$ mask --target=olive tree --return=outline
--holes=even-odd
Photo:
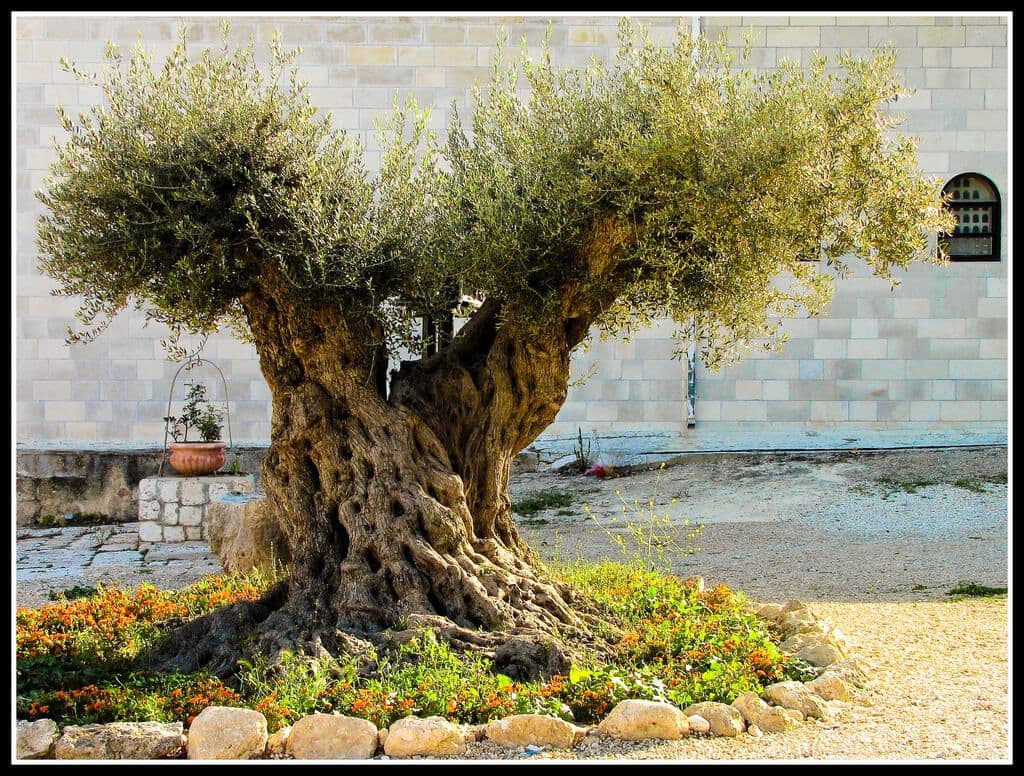
[[[251,629],[266,647],[301,640],[324,645],[427,624],[458,643],[495,650],[505,671],[522,674],[558,669],[564,657],[547,639],[587,637],[592,610],[570,590],[544,576],[512,521],[508,488],[511,460],[552,422],[566,397],[572,355],[593,331],[621,336],[660,317],[697,322],[707,364],[728,363],[755,342],[779,343],[779,318],[826,306],[845,257],[855,256],[883,278],[928,254],[928,235],[949,228],[938,184],[918,173],[914,140],[895,135],[888,105],[903,94],[891,53],[753,73],[720,45],[680,36],[673,47],[654,46],[641,31],[623,26],[615,63],[578,70],[555,67],[547,55],[497,65],[491,83],[477,89],[466,122],[455,115],[443,140],[430,131],[426,112],[406,102],[380,128],[380,171],[368,171],[363,147],[316,110],[294,70],[296,53],[271,44],[270,65],[259,66],[252,47],[188,53],[183,39],[159,68],[140,45],[125,59],[113,46],[99,75],[105,103],[74,119],[60,114],[70,138],[58,148],[38,229],[43,269],[82,302],[74,338],[91,339],[119,310],[133,305],[177,335],[229,328],[254,343],[272,398],[272,430],[261,478],[291,550],[290,581],[259,604],[236,607],[225,626],[192,633],[189,661],[229,663],[237,634]],[[465,296],[482,300],[458,331],[451,320]],[[389,356],[418,353],[389,374]]]

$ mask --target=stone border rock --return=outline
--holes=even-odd
[[[469,742],[487,740],[512,749],[572,749],[590,734],[621,740],[678,739],[689,735],[762,737],[765,733],[782,732],[809,719],[828,720],[834,712],[829,703],[850,700],[856,688],[864,688],[870,679],[850,653],[846,637],[799,600],[781,604],[764,604],[754,614],[781,631],[783,651],[823,670],[809,682],[786,681],[767,686],[761,694],[746,692],[732,703],[701,702],[682,710],[668,703],[628,699],[621,702],[597,726],[581,727],[549,715],[522,714],[476,726],[459,725],[439,717],[405,717],[379,732],[366,720],[338,715],[313,714],[268,737],[265,718],[257,711],[228,707],[206,707],[196,720],[189,737],[181,735],[181,727],[147,722],[65,727],[59,736],[52,720],[18,721],[17,748],[19,759],[65,758],[70,759],[142,759],[174,756],[179,739],[188,759],[223,760],[270,758],[353,760],[458,756]],[[195,728],[201,718],[210,720],[210,736]]]

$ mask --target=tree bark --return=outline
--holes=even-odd
[[[304,303],[282,279],[267,278],[242,301],[273,399],[271,444],[263,463],[262,482],[287,540],[292,560],[287,590],[275,590],[264,602],[223,615],[209,637],[195,633],[200,645],[173,666],[216,663],[225,673],[232,662],[232,643],[246,627],[257,626],[264,651],[294,647],[296,639],[324,649],[324,644],[405,637],[418,627],[430,626],[460,646],[490,650],[500,670],[512,676],[527,677],[567,670],[569,658],[552,634],[596,645],[595,618],[567,586],[544,578],[512,520],[508,487],[512,459],[552,422],[566,397],[571,349],[584,337],[602,302],[600,295],[581,296],[577,286],[564,289],[560,324],[526,330],[502,324],[500,300],[487,300],[455,340],[431,357],[403,364],[386,391],[384,332],[372,320],[358,321],[335,306]],[[600,259],[602,272],[615,263]]]
[[[460,647],[487,650],[507,675],[525,677],[567,670],[569,658],[552,633],[594,642],[587,630],[592,617],[566,586],[543,578],[511,519],[507,490],[511,457],[551,421],[564,397],[569,351],[506,346],[491,322],[480,319],[474,350],[487,368],[478,387],[468,369],[451,365],[432,393],[411,391],[413,371],[397,376],[390,402],[383,394],[376,371],[383,362],[373,343],[381,338],[372,325],[355,325],[330,308],[302,312],[273,293],[249,296],[244,301],[273,398],[272,441],[263,463],[262,482],[289,545],[292,561],[286,593],[278,591],[262,612],[246,610],[241,618],[259,626],[264,652],[293,646],[295,640],[325,644],[325,640],[407,638],[416,628],[431,627]],[[243,626],[234,618],[227,629],[218,625],[218,645],[200,650],[207,665],[213,660],[225,670],[230,661],[227,644]],[[523,383],[524,365],[529,358],[539,367]]]

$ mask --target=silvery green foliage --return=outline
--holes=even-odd
[[[597,323],[604,333],[629,331],[665,314],[681,322],[696,314],[710,366],[731,360],[757,339],[775,340],[777,316],[824,309],[847,256],[856,255],[883,277],[925,255],[928,235],[951,227],[941,202],[940,183],[918,174],[914,141],[892,134],[893,117],[883,109],[903,94],[890,51],[863,62],[848,58],[756,74],[718,45],[681,36],[673,47],[661,48],[624,22],[616,64],[579,70],[555,68],[549,56],[496,65],[492,83],[478,89],[467,127],[455,116],[443,145],[427,128],[427,114],[411,102],[398,104],[391,119],[379,128],[383,150],[380,173],[371,176],[363,164],[363,148],[316,112],[294,70],[295,53],[271,43],[270,65],[260,68],[252,47],[188,56],[183,35],[167,61],[156,69],[141,45],[126,60],[110,46],[104,72],[92,78],[102,86],[106,103],[75,119],[60,114],[71,139],[61,146],[42,200],[48,210],[38,229],[44,271],[60,280],[62,293],[82,296],[80,337],[94,337],[118,310],[133,304],[177,332],[211,332],[224,324],[245,332],[239,301],[272,270],[286,277],[297,305],[339,304],[349,314],[382,322],[390,346],[415,344],[414,316],[448,311],[463,293],[504,299],[504,320],[529,331],[565,320],[567,302],[601,299]],[[611,258],[597,268],[590,255],[597,244]]]

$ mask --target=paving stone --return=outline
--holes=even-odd
[[[137,551],[112,551],[108,552],[101,552],[96,555],[90,565],[91,568],[109,567],[116,566],[132,566],[141,564],[143,561],[143,555]]]
[[[31,554],[31,564],[35,566],[46,567],[69,566],[80,566],[85,565],[92,559],[93,551],[72,550],[61,550],[41,550]]]
[[[210,549],[205,543],[198,541],[182,541],[171,545],[163,544],[154,544],[146,554],[146,561],[151,562],[160,560],[164,561],[173,560],[191,560],[213,555]]]

